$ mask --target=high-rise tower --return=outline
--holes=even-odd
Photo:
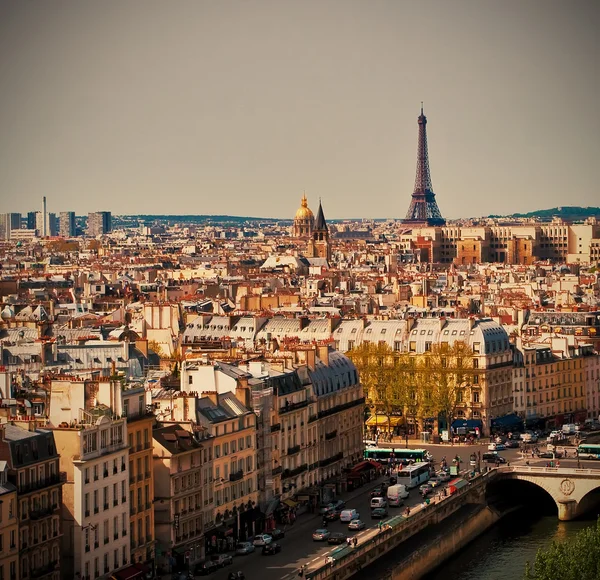
[[[442,216],[436,202],[432,186],[429,166],[427,140],[426,129],[427,119],[423,112],[423,108],[421,105],[421,113],[418,119],[419,132],[417,158],[417,167],[414,191],[412,195],[412,199],[405,219],[402,223],[417,226],[438,226],[445,225],[445,220]]]

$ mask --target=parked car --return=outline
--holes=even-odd
[[[359,519],[356,519],[351,521],[348,525],[348,529],[351,530],[361,530],[365,528],[366,526],[365,522]]]
[[[335,544],[341,544],[345,542],[347,537],[345,533],[336,532],[331,534],[327,540],[328,544],[334,545]]]
[[[208,560],[197,564],[194,568],[194,575],[208,575],[218,570],[219,567],[218,564],[211,560]]]
[[[265,555],[272,555],[277,553],[281,551],[281,544],[280,544],[276,542],[271,542],[271,543],[264,546],[263,546],[262,550],[262,554]]]
[[[315,541],[324,541],[328,539],[330,535],[330,532],[326,529],[317,529],[312,535],[312,539]]]
[[[388,512],[387,508],[383,507],[379,507],[374,509],[371,511],[371,518],[378,519],[384,518],[388,516]]]
[[[273,538],[271,539],[276,540],[281,539],[285,537],[285,530],[277,528],[268,533]]]
[[[343,522],[349,522],[356,519],[359,519],[359,514],[357,510],[355,509],[346,509],[341,512],[340,517],[340,521]]]
[[[255,547],[252,543],[248,542],[241,542],[236,545],[236,549],[235,553],[238,555],[245,555],[251,553],[255,551]]]
[[[216,564],[220,568],[233,563],[233,559],[231,555],[227,554],[216,554],[211,556],[210,560]]]
[[[255,536],[253,541],[253,545],[257,547],[264,546],[270,544],[272,541],[272,537],[268,534],[260,534],[256,536]]]

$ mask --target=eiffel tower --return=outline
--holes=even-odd
[[[417,167],[414,191],[412,195],[412,199],[406,217],[401,223],[414,226],[443,226],[446,222],[442,216],[436,202],[432,186],[430,174],[428,155],[426,128],[427,119],[423,112],[423,107],[421,103],[421,113],[418,118],[419,132],[417,158]]]

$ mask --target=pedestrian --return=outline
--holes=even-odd
[[[302,565],[299,570],[298,575],[301,579],[302,578],[304,574],[304,570]]]
[[[355,535],[354,538],[352,540],[354,548],[356,548],[358,543],[358,539]]]
[[[351,537],[347,537],[346,542],[348,547],[351,547],[352,543],[352,539]]]

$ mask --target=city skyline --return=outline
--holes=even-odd
[[[0,10],[0,69],[5,80],[0,109],[4,138],[0,144],[1,212],[39,211],[43,195],[48,198],[48,211],[82,214],[104,210],[116,214],[222,214],[290,219],[304,190],[313,209],[320,197],[329,218],[404,218],[414,185],[420,103],[424,100],[433,186],[442,215],[448,219],[520,212],[566,205],[597,206],[598,106],[599,76],[594,74],[598,41],[595,36],[600,10],[595,2],[581,0],[568,6],[560,2],[492,3],[450,2],[331,2],[320,4],[257,2],[222,4],[180,2],[170,6],[149,2],[82,4],[71,2],[7,3]]]

